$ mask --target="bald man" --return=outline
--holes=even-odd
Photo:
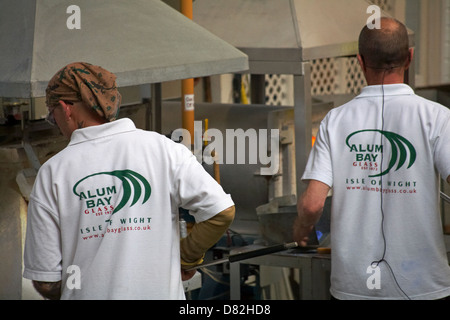
[[[446,254],[439,208],[439,189],[441,177],[450,183],[450,112],[448,108],[415,95],[412,89],[404,83],[404,75],[413,58],[413,50],[409,48],[407,28],[395,19],[381,18],[381,29],[369,29],[366,25],[360,33],[358,59],[368,84],[356,98],[341,107],[334,109],[324,118],[302,179],[308,184],[306,190],[298,202],[298,218],[294,227],[295,240],[303,245],[307,244],[308,236],[322,213],[325,200],[332,188],[331,238],[332,250],[331,295],[337,299],[441,299],[450,295],[450,269]]]
[[[205,252],[219,240],[234,219],[234,204],[231,198],[205,170],[186,147],[156,133],[137,129],[129,118],[117,119],[121,100],[115,81],[115,75],[100,67],[85,63],[74,63],[66,66],[56,73],[49,83],[47,90],[48,121],[57,126],[70,141],[67,147],[41,166],[30,197],[24,260],[24,277],[32,280],[36,289],[47,299],[185,299],[182,281],[191,277],[196,271],[184,271],[201,263]],[[180,239],[178,220],[179,207],[187,209],[197,222],[187,237]]]

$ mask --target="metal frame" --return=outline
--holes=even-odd
[[[442,192],[440,192],[440,195],[443,200],[448,203],[450,203],[450,196],[449,196]]]
[[[249,72],[251,75],[274,74],[284,74],[293,75],[294,81],[294,107],[295,129],[295,153],[297,178],[297,195],[303,191],[304,187],[302,182],[300,173],[304,171],[311,148],[312,132],[312,107],[311,84],[311,66],[310,62],[291,61],[272,61],[268,60],[262,61],[254,61],[250,60],[250,67]]]
[[[241,296],[241,278],[240,276],[241,264],[265,266],[284,267],[297,269],[299,273],[299,298],[305,300],[326,300],[330,299],[329,286],[330,288],[331,256],[328,254],[306,253],[299,254],[295,253],[283,252],[249,259],[237,262],[230,263],[230,300],[240,300]]]

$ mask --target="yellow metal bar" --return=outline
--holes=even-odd
[[[180,0],[181,2],[181,13],[187,17],[192,20],[193,18],[193,1],[191,0]]]
[[[195,113],[194,98],[194,79],[183,79],[182,82],[182,127],[188,131],[191,139],[192,144],[194,140],[194,117]],[[192,0],[181,0],[181,13],[187,17],[192,20],[193,16],[193,9]]]

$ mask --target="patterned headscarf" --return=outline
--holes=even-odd
[[[88,63],[81,62],[77,62],[68,65],[57,72],[49,82],[46,92],[46,102],[49,113],[55,108],[60,100],[64,101],[73,102],[83,101],[89,107],[93,108],[97,113],[108,121],[115,121],[118,115],[121,102],[121,96],[116,85],[116,76],[112,73],[98,66],[95,66]]]

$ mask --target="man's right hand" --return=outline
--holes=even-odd
[[[185,281],[190,279],[195,275],[196,271],[197,270],[190,270],[188,271],[181,269],[181,275],[182,281]]]

